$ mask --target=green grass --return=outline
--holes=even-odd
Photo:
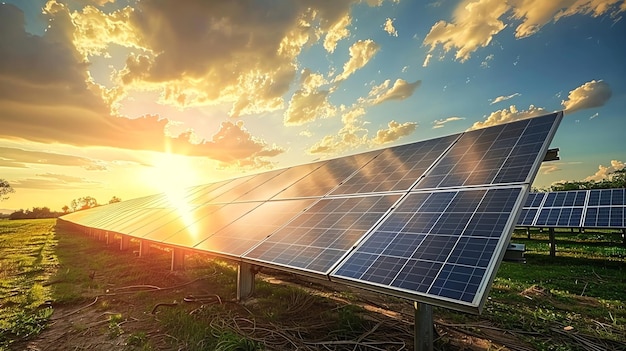
[[[555,257],[550,257],[547,233],[531,232],[531,239],[527,239],[525,231],[516,231],[512,241],[527,245],[526,264],[503,262],[493,283],[489,299],[481,316],[471,316],[438,309],[440,315],[468,326],[487,321],[495,327],[511,331],[524,341],[539,350],[555,350],[572,351],[585,349],[582,339],[603,349],[613,347],[626,351],[626,261],[613,253],[623,251],[620,233],[598,232],[580,234],[562,230],[556,233],[557,252]]]
[[[155,249],[149,257],[136,257],[137,243],[131,243],[131,250],[121,252],[116,244],[106,245],[96,239],[63,227],[54,228],[54,220],[0,221],[0,327],[0,350],[17,348],[24,339],[31,339],[45,327],[52,311],[46,301],[65,313],[80,310],[83,317],[92,316],[92,320],[71,322],[65,330],[74,344],[63,345],[70,349],[88,349],[93,341],[123,350],[234,350],[333,349],[337,350],[370,349],[359,344],[367,342],[380,349],[400,350],[412,348],[412,302],[342,287],[337,290],[286,274],[278,279],[292,280],[303,285],[269,283],[257,278],[255,296],[242,304],[235,302],[236,282],[236,266],[199,255],[186,256],[185,271],[169,272],[170,255]],[[514,234],[514,241],[527,244],[527,264],[502,263],[495,279],[483,312],[477,316],[435,307],[436,326],[440,332],[454,330],[487,340],[485,349],[499,350],[517,344],[543,351],[564,351],[585,350],[584,341],[605,349],[626,350],[626,260],[618,254],[624,249],[619,234],[608,231],[577,233],[557,231],[557,257],[550,257],[547,233],[532,232],[530,241],[523,230]],[[444,335],[436,341],[437,350],[459,350],[468,345],[459,344],[464,337]],[[396,313],[400,319],[392,319],[365,309],[372,303]]]
[[[58,259],[55,253],[57,242],[54,231],[55,219],[0,221],[0,350],[5,350],[15,341],[31,337],[43,330],[52,311],[47,302],[51,297],[51,290],[45,283],[51,275],[55,273],[58,266]]]

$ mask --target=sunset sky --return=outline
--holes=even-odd
[[[561,160],[543,164],[533,186],[542,188],[561,180],[598,180],[626,163],[626,0],[444,0],[429,2],[400,0],[334,1],[78,0],[7,0],[0,4],[0,178],[8,181],[16,191],[0,204],[5,211],[44,205],[58,211],[77,197],[91,196],[106,204],[114,195],[124,200],[183,187],[385,147],[419,141],[560,110],[566,113],[551,146],[560,148]]]

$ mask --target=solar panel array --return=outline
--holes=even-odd
[[[63,220],[87,227],[110,231],[160,244],[195,250],[246,262],[329,279],[419,301],[471,312],[480,312],[527,192],[562,117],[562,112],[543,116],[420,142],[282,169],[132,200],[64,215]]]
[[[622,188],[611,189],[577,190],[571,191],[540,193],[530,193],[523,208],[517,226],[534,227],[590,228],[626,229],[626,189]]]

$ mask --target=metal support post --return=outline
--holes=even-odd
[[[122,250],[123,251],[128,249],[130,245],[130,237],[126,235],[121,235],[120,244],[120,250]]]
[[[433,332],[434,326],[432,312],[432,306],[428,304],[414,302],[415,315],[414,340],[414,351],[433,351]]]
[[[140,240],[139,257],[143,257],[147,256],[150,250],[150,245],[148,241],[144,240]]]
[[[244,300],[253,294],[254,290],[256,270],[255,270],[253,265],[248,263],[242,262],[238,265],[237,278],[237,300],[240,301]]]
[[[184,261],[185,251],[182,249],[178,248],[174,248],[171,252],[171,271],[182,270],[184,270]]]
[[[530,228],[528,227],[526,227],[527,240],[528,239],[530,240],[531,239],[530,232]]]
[[[104,233],[106,244],[107,245],[109,245],[113,240],[113,238],[114,234],[107,231],[104,232]]]
[[[626,228],[623,228],[622,231],[622,235],[623,245],[626,246]]]
[[[556,248],[555,235],[554,228],[550,227],[552,228],[549,228],[549,232],[550,250],[550,255],[551,257],[555,257],[556,253]]]

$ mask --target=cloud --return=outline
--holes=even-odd
[[[545,175],[550,174],[561,171],[562,169],[556,164],[548,164],[542,163],[540,166],[539,171],[540,173]]]
[[[231,117],[273,111],[284,108],[283,95],[287,93],[297,71],[297,58],[303,49],[323,39],[323,45],[327,51],[334,52],[337,42],[349,36],[350,14],[353,1],[313,2],[295,1],[268,9],[267,4],[233,0],[226,4],[212,1],[190,0],[182,7],[178,1],[138,1],[133,8],[127,7],[111,13],[105,13],[92,7],[70,13],[76,26],[75,43],[84,56],[104,54],[105,49],[117,45],[131,49],[137,53],[128,56],[124,69],[112,72],[125,91],[146,90],[163,92],[160,103],[183,107],[229,104]]]
[[[429,52],[431,52],[439,45],[443,46],[444,53],[456,48],[455,58],[460,61],[463,62],[470,58],[472,52],[481,47],[487,46],[491,41],[493,36],[503,30],[507,25],[499,19],[503,15],[510,9],[508,4],[499,0],[465,0],[460,3],[455,10],[453,16],[453,20],[450,24],[444,21],[440,21],[434,24],[424,39],[423,44],[430,47]]]
[[[491,105],[504,101],[505,101],[518,96],[522,96],[521,95],[520,93],[516,93],[506,96],[499,96],[492,100],[490,104]]]
[[[300,125],[316,120],[318,118],[325,118],[333,116],[336,112],[336,108],[328,102],[329,91],[316,91],[310,92],[303,90],[298,90],[293,95],[287,109],[284,114],[284,124],[289,126]]]
[[[36,178],[29,178],[19,179],[12,182],[12,186],[15,188],[48,190],[69,189],[83,189],[90,186],[94,187],[99,185],[101,183],[84,178],[52,173],[36,174]]]
[[[387,80],[381,84],[372,88],[368,95],[368,102],[374,105],[377,105],[390,100],[403,100],[411,96],[414,92],[421,84],[421,80],[410,83],[402,79],[397,79],[390,88],[390,80]]]
[[[608,13],[615,19],[620,12],[626,11],[624,3],[618,6],[619,0],[581,0],[577,1],[565,0],[542,1],[538,0],[525,0],[505,2],[498,0],[463,0],[455,9],[450,22],[441,20],[434,24],[424,39],[423,44],[430,47],[429,52],[433,51],[436,47],[441,46],[444,52],[455,51],[455,59],[464,62],[470,58],[472,53],[480,48],[488,46],[494,37],[508,26],[519,22],[515,30],[515,37],[519,39],[533,35],[549,22],[558,20],[564,17],[578,14],[589,15],[596,17]]]
[[[261,140],[254,138],[246,131],[242,142],[232,144],[230,148],[224,148],[214,141],[194,143],[186,133],[175,138],[165,134],[169,120],[157,115],[147,115],[133,119],[118,116],[111,112],[111,102],[115,100],[116,90],[108,90],[94,83],[88,71],[89,65],[85,57],[99,51],[98,47],[80,48],[80,40],[110,35],[107,45],[113,40],[131,42],[140,37],[144,40],[150,41],[134,32],[129,32],[131,27],[136,30],[139,25],[139,18],[129,19],[135,12],[124,9],[107,15],[92,7],[87,7],[80,13],[71,13],[67,7],[54,1],[49,1],[44,12],[51,19],[50,26],[42,37],[26,33],[23,13],[15,6],[8,4],[0,4],[0,116],[0,138],[81,146],[101,146],[133,150],[163,151],[167,145],[172,145],[172,152],[212,158],[221,162],[231,161],[235,164],[252,160],[260,162],[258,156],[270,157],[282,152],[280,148],[268,146]],[[152,69],[161,69],[157,57],[149,55],[152,49],[144,48],[143,55],[129,56],[125,70],[119,74],[139,75],[153,83],[166,81],[180,66],[188,63],[185,58],[172,64],[172,72],[161,71],[157,74]],[[269,75],[257,85],[243,79],[237,81],[239,85],[253,84],[260,92],[264,91],[259,85],[268,84],[281,91],[285,90],[277,86],[290,80],[291,74],[280,67],[272,70],[277,75]],[[85,16],[109,20],[120,19],[103,34],[97,30],[99,22],[92,23],[94,31],[86,30],[92,27],[81,27],[81,20],[86,20]],[[256,94],[249,94],[250,102],[236,106],[239,111],[255,107],[262,103],[277,103],[283,100],[257,98]],[[177,89],[183,86],[176,83],[180,81],[178,76],[167,88],[163,99],[180,98]],[[163,2],[148,4],[141,2],[146,6],[165,6]],[[84,166],[90,169],[99,169],[99,164]],[[165,21],[164,17],[156,17],[152,19]],[[105,30],[108,24],[105,20],[102,25]],[[173,15],[161,13],[165,17]],[[250,142],[256,147],[250,148]]]
[[[431,58],[432,58],[432,54],[428,53],[430,54],[427,54],[424,61],[422,65],[422,67],[427,67],[430,62]]]
[[[105,166],[101,161],[97,161],[87,158],[69,155],[46,152],[25,150],[16,148],[0,147],[0,160],[4,161],[4,167],[13,167],[24,168],[28,164],[40,164],[81,167],[90,170],[106,170]]]
[[[351,17],[347,14],[344,16],[329,29],[325,37],[323,45],[326,50],[330,53],[333,53],[335,49],[338,42],[339,41],[349,36],[350,32],[347,28],[351,23]]]
[[[598,165],[598,171],[593,175],[589,176],[584,179],[586,181],[600,181],[605,180],[610,178],[610,174],[618,170],[624,169],[626,165],[624,162],[616,160],[611,160],[610,165],[608,166]]]
[[[204,156],[221,162],[221,166],[230,168],[234,167],[257,168],[267,167],[271,164],[265,159],[268,157],[274,157],[284,152],[285,150],[275,145],[269,145],[263,140],[252,136],[244,127],[244,123],[241,121],[234,123],[228,121],[222,122],[218,132],[208,141],[203,140],[196,146],[196,150],[202,150],[203,154],[195,154],[188,149],[188,141],[192,133],[185,133],[174,139],[169,143],[172,150],[183,148],[180,153],[195,156]]]
[[[481,122],[476,122],[471,126],[469,130],[478,129],[496,125],[515,121],[533,117],[541,115],[546,113],[545,109],[531,105],[529,106],[528,110],[518,110],[515,105],[511,105],[509,109],[504,109],[496,111],[487,116],[485,120]]]
[[[380,46],[369,38],[368,40],[360,40],[353,44],[349,49],[350,59],[344,64],[342,73],[336,77],[334,81],[336,82],[344,80],[356,71],[366,65],[380,49]]]
[[[567,113],[572,113],[579,110],[603,106],[612,96],[612,91],[609,85],[602,80],[592,80],[569,92],[567,101],[563,99],[561,103]]]
[[[393,21],[396,19],[392,20],[391,18],[387,18],[383,26],[384,31],[388,33],[391,36],[397,37],[398,35],[398,33],[396,29],[393,24]]]
[[[481,63],[481,68],[490,68],[490,60],[491,62],[494,58],[494,55],[492,54],[488,55],[487,55],[483,61]]]
[[[364,123],[362,119],[366,112],[363,107],[357,107],[344,112],[342,116],[342,121],[343,125],[337,134],[324,136],[321,140],[314,144],[307,152],[310,154],[335,154],[367,144],[367,135],[368,131],[364,127]]]
[[[412,122],[399,123],[393,120],[388,123],[388,129],[382,129],[377,131],[376,136],[372,140],[373,143],[378,145],[392,142],[409,135],[415,131],[417,127],[417,123]]]
[[[445,119],[441,119],[433,121],[433,129],[436,129],[444,127],[444,125],[450,122],[462,120],[466,119],[465,118],[453,116],[454,117],[449,117]]]

